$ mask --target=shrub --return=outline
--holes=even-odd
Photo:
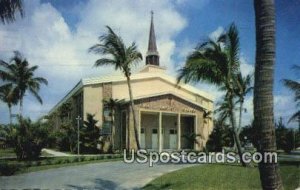
[[[7,176],[12,175],[21,169],[22,167],[21,165],[16,163],[12,164],[6,163],[5,162],[1,162],[0,165],[0,175],[3,175]]]
[[[68,158],[64,159],[64,162],[62,163],[70,163],[70,159]]]
[[[43,124],[39,122],[35,123],[32,123],[30,119],[19,119],[19,124],[16,128],[15,132],[13,135],[13,140],[16,154],[18,159],[23,160],[34,160],[38,159],[41,154],[41,149],[47,145],[48,137],[47,127],[43,125]]]
[[[80,159],[81,162],[85,161],[87,159],[83,156],[81,156]]]
[[[54,164],[61,164],[62,162],[62,160],[60,159],[58,159],[54,161]]]
[[[107,159],[112,159],[114,157],[111,155],[107,155]]]
[[[78,157],[74,157],[71,161],[73,163],[80,161],[79,160],[79,158]]]
[[[44,163],[46,164],[44,165],[52,165],[52,163],[50,159],[46,159]]]
[[[27,167],[31,167],[32,165],[32,163],[33,162],[29,161],[25,163],[26,168]]]

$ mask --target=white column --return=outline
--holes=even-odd
[[[163,151],[162,150],[162,112],[159,112],[159,122],[158,137],[158,144],[159,152]]]
[[[182,114],[178,113],[177,118],[177,149],[180,150],[181,148],[181,115]]]

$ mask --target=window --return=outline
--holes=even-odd
[[[112,130],[112,125],[111,121],[112,123],[111,109],[108,108],[110,107],[103,107],[103,121],[101,133],[104,134],[111,134]]]
[[[112,125],[111,127],[111,122],[109,121],[104,121],[101,129],[101,134],[111,134],[111,129]]]
[[[170,134],[177,134],[177,129],[170,129]]]
[[[158,131],[155,127],[153,130],[152,128],[152,134],[157,134],[157,130]]]
[[[104,107],[103,112],[104,121],[111,121],[112,117],[111,114],[112,116],[111,111],[108,107]]]
[[[145,129],[143,128],[141,128],[141,134],[144,134],[145,133]]]

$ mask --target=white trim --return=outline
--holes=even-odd
[[[169,92],[155,93],[157,94],[151,94],[144,96],[140,96],[132,98],[135,100],[138,100],[146,98],[148,98],[160,96],[167,95],[169,94],[174,96],[178,98],[186,101],[190,103],[200,107],[206,110],[210,110],[210,109],[202,105],[197,102],[191,100],[179,95],[180,94],[177,94],[171,91],[167,91]],[[130,101],[129,97],[128,99],[124,99],[123,98],[124,102],[128,102]]]
[[[190,85],[181,83],[180,82],[177,86],[177,82],[176,78],[170,76],[164,73],[158,72],[140,72],[142,73],[133,74],[131,77],[131,81],[135,81],[145,79],[150,79],[157,78],[167,82],[173,85],[177,88],[182,89],[194,95],[198,95],[207,100],[213,102],[214,98],[214,97],[209,94],[198,89]],[[126,82],[126,79],[124,75],[108,75],[101,77],[85,78],[79,81],[72,90],[70,90],[68,94],[55,105],[49,112],[49,114],[51,114],[59,107],[82,88],[85,86],[89,85],[105,83],[112,82],[110,83],[119,82]],[[190,102],[194,104],[195,104],[195,101],[193,101],[185,99]],[[198,105],[202,107],[204,106],[200,105]],[[183,99],[184,99],[180,96],[179,97]],[[207,109],[209,108],[204,108]]]
[[[214,100],[214,97],[209,94],[198,89],[190,85],[181,83],[180,82],[177,86],[177,82],[176,78],[170,76],[164,73],[156,72],[151,72],[147,73],[141,73],[133,74],[131,77],[131,81],[139,80],[144,79],[159,78],[168,82],[178,87],[188,91],[194,94],[199,95],[203,98],[212,101]],[[98,77],[88,78],[82,79],[83,85],[99,84],[100,83],[115,82],[126,81],[126,80],[125,76],[121,75],[106,75],[108,76]]]
[[[51,114],[59,107],[64,103],[71,97],[81,89],[82,89],[83,85],[82,80],[80,80],[75,86],[75,87],[68,92],[67,95],[66,95],[51,109],[48,114]]]

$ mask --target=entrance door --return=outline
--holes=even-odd
[[[170,149],[177,149],[177,129],[170,129],[169,144],[170,142]]]
[[[140,137],[140,145],[142,149],[145,149],[145,129],[143,128],[141,128]]]
[[[152,143],[152,149],[158,149],[158,129],[157,128],[153,128],[152,131],[152,139],[151,137]]]

